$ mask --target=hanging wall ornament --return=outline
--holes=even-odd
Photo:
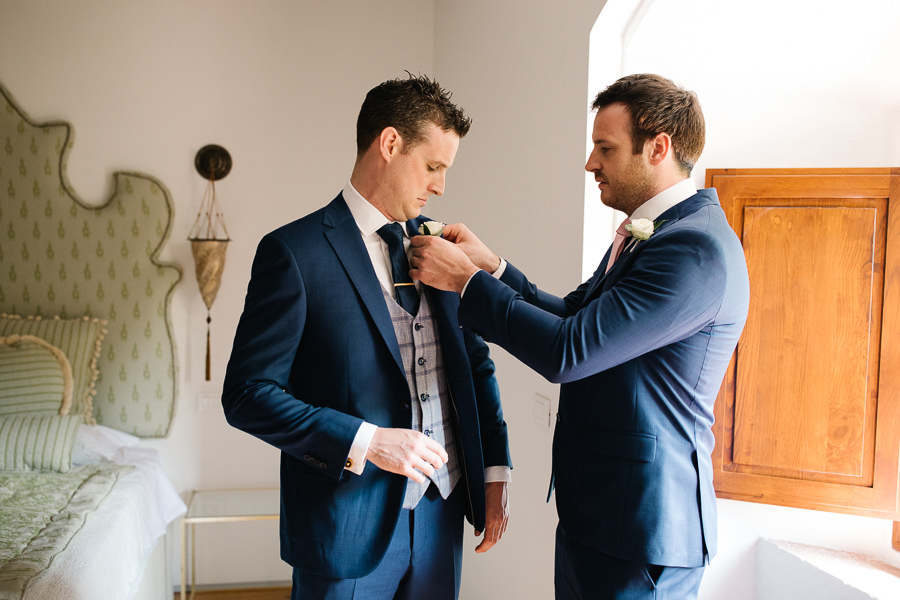
[[[195,167],[199,174],[208,181],[197,217],[192,227],[189,238],[195,263],[195,272],[202,298],[207,309],[207,329],[205,375],[207,382],[211,377],[210,340],[211,308],[219,289],[224,268],[227,245],[230,240],[221,210],[216,197],[215,182],[225,177],[231,170],[231,158],[227,150],[217,145],[207,145],[200,149],[195,156]]]

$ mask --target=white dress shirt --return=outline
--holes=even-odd
[[[629,217],[632,221],[640,218],[644,218],[654,221],[667,210],[697,193],[697,189],[693,179],[687,178],[671,186],[645,202],[634,211]]]
[[[393,283],[388,246],[377,232],[382,226],[391,222],[376,208],[370,203],[348,182],[342,192],[345,201],[358,227],[376,275],[383,288],[396,300],[396,293]],[[352,466],[346,469],[355,474],[361,474],[365,466],[365,457],[373,435],[377,427],[365,421],[360,427],[353,441],[348,458]],[[485,470],[486,481],[507,481],[511,479],[509,466],[487,466]],[[411,241],[404,222],[400,224],[403,232],[404,247],[408,253]],[[421,284],[417,281],[415,286],[419,289]]]

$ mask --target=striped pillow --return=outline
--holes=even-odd
[[[31,335],[43,339],[63,352],[71,366],[74,385],[70,414],[81,414],[86,424],[93,424],[92,409],[92,400],[95,393],[95,383],[98,377],[97,360],[100,355],[102,340],[105,334],[106,321],[88,317],[71,319],[31,317],[24,318],[12,315],[0,314],[0,336],[21,335]]]
[[[39,338],[27,335],[15,335],[0,338],[0,416],[27,413],[37,414],[62,415],[68,414],[72,399],[73,383],[71,368],[62,351]]]
[[[0,417],[0,470],[31,471],[48,471],[67,472],[71,467],[71,456],[78,429],[82,421],[82,417],[73,415],[59,416],[22,415]]]

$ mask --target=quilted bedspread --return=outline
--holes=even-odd
[[[134,467],[112,464],[96,464],[73,468],[68,473],[47,473],[0,471],[0,600],[20,599],[28,585],[46,569],[58,554],[64,550],[75,533],[79,531],[91,513],[109,493],[121,473],[129,471]]]

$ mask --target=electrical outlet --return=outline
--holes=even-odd
[[[214,411],[220,409],[220,394],[213,392],[202,392],[198,394],[197,403],[197,411]]]
[[[534,401],[532,407],[532,414],[534,423],[542,429],[549,429],[551,422],[550,416],[552,403],[550,399],[538,393],[535,393]]]

